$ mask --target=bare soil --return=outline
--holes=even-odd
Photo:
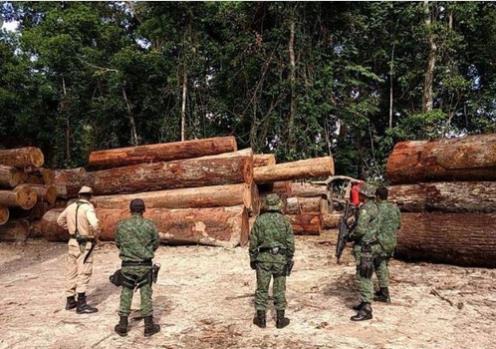
[[[422,263],[391,262],[391,281],[392,305],[374,304],[374,320],[355,324],[348,319],[354,313],[350,308],[356,301],[357,296],[353,286],[354,264],[348,250],[341,265],[336,264],[334,257],[335,231],[318,237],[298,237],[294,272],[288,280],[288,316],[292,319],[289,327],[278,331],[271,317],[267,329],[261,330],[252,324],[255,275],[250,269],[247,248],[226,249],[200,246],[178,247],[160,246],[155,260],[161,263],[160,279],[154,288],[155,317],[162,326],[162,332],[150,338],[143,338],[143,321],[139,319],[139,296],[135,297],[129,337],[122,338],[114,334],[113,328],[118,320],[119,289],[109,283],[108,277],[119,265],[117,249],[110,243],[99,246],[95,252],[95,268],[89,291],[89,301],[101,311],[91,315],[78,315],[73,311],[64,311],[64,265],[66,245],[33,240],[21,245],[0,243],[0,348],[212,348],[399,348],[403,349],[436,348],[496,348],[494,333],[496,317],[496,271],[490,269],[468,268]]]

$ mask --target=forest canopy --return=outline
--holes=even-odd
[[[382,174],[386,158],[395,142],[406,139],[439,138],[496,131],[495,99],[496,83],[496,4],[490,2],[168,2],[2,2],[0,6],[0,100],[0,145],[7,148],[34,144],[44,151],[49,167],[71,167],[84,165],[90,150],[234,134],[240,148],[251,147],[258,152],[276,152],[279,161],[333,154],[337,173],[355,176]]]

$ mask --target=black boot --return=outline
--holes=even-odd
[[[352,307],[353,310],[358,311],[367,303],[364,302],[362,302]]]
[[[70,310],[76,308],[77,306],[77,302],[75,298],[75,296],[69,296],[71,297],[67,297],[66,305],[65,308],[66,310]]]
[[[375,293],[375,295],[374,300],[377,301],[387,303],[391,303],[391,301],[389,291],[387,287],[381,287],[379,291]]]
[[[253,323],[257,326],[261,328],[266,328],[266,311],[262,310],[257,310],[255,316],[253,320]]]
[[[370,303],[365,303],[355,316],[353,316],[351,317],[351,321],[361,321],[368,320],[372,319],[372,309]]]
[[[91,306],[86,303],[86,298],[85,293],[78,293],[77,306],[76,312],[79,314],[87,314],[94,313],[98,311],[98,309]]]
[[[160,330],[160,325],[156,324],[154,324],[153,320],[153,316],[148,316],[144,317],[145,326],[144,331],[144,335],[145,337],[149,337],[159,332]]]
[[[281,329],[289,325],[290,321],[290,319],[286,318],[285,315],[285,310],[277,310],[276,328]]]
[[[126,316],[120,316],[120,320],[118,324],[114,328],[116,333],[123,337],[126,336],[127,336],[128,330],[128,317]]]

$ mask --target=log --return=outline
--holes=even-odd
[[[37,200],[37,196],[35,192],[27,187],[22,186],[18,186],[11,191],[5,190],[0,190],[0,205],[10,207],[18,207],[27,210],[31,209],[36,204]]]
[[[41,167],[44,163],[44,156],[42,152],[39,148],[33,147],[22,147],[24,148],[10,149],[0,149],[0,165],[10,166],[15,167],[21,168],[30,167]]]
[[[179,142],[155,144],[96,151],[90,153],[88,165],[92,168],[96,168],[100,169],[125,166],[143,163],[159,162],[213,155],[237,151],[237,145],[234,137],[230,136],[228,137],[220,137]]]
[[[315,158],[297,161],[255,168],[254,171],[254,179],[256,183],[267,183],[279,181],[292,180],[305,178],[326,177],[330,176],[334,174],[334,163],[332,157],[323,157],[319,158]]]
[[[148,209],[145,213],[145,217],[154,221],[160,234],[160,241],[167,244],[197,244],[226,247],[230,248],[239,245],[244,245],[248,242],[249,228],[248,214],[244,206],[229,207],[182,209]],[[129,210],[117,209],[105,209],[97,208],[96,212],[101,224],[100,240],[113,240],[117,223],[121,220],[130,217]],[[69,233],[57,226],[56,220],[62,209],[54,209],[47,212],[37,226],[45,238],[51,241],[66,241]]]
[[[403,184],[430,181],[475,180],[496,180],[496,134],[486,134],[454,139],[450,139],[427,141],[407,141],[396,144],[388,159],[387,168],[387,174],[389,181],[393,184]]]
[[[276,159],[274,154],[254,154],[253,159],[254,165],[253,163],[254,168],[257,167],[268,166],[277,164],[276,163]]]
[[[257,184],[259,192],[262,194],[276,193],[277,194],[282,198],[287,198],[293,196],[291,190],[291,181],[281,181],[279,182],[267,183],[261,184]]]
[[[16,187],[16,190],[20,190],[22,188],[26,188],[31,191],[35,192],[37,196],[37,201],[40,202],[45,201],[51,205],[55,204],[57,197],[57,190],[55,186],[51,185],[38,184],[34,184],[26,183],[28,184],[23,184]]]
[[[14,167],[10,166],[6,166],[0,165],[0,187],[9,188],[13,188],[20,184],[22,182],[23,178],[23,172],[18,169]]]
[[[397,258],[409,260],[419,260],[451,264],[470,267],[496,267],[496,213],[459,213],[425,212],[423,213],[402,213],[401,222],[402,226],[398,234],[398,243],[395,254]]]
[[[285,214],[290,215],[297,215],[301,214],[301,207],[299,201],[297,197],[289,197],[291,198],[287,198],[285,207],[284,212]]]
[[[96,196],[92,198],[92,202],[99,208],[112,209],[128,209],[130,201],[136,198],[140,198],[144,201],[147,208],[167,208],[171,209],[184,208],[194,208],[219,207],[243,205],[250,210],[254,204],[253,200],[252,185],[241,183],[218,186],[214,186],[193,188],[186,188],[158,191],[116,195],[100,196]]]
[[[291,184],[291,189],[292,195],[300,197],[314,197],[318,196],[325,197],[329,197],[329,193],[328,189],[326,185],[320,185],[309,183],[301,183],[295,182]]]
[[[30,225],[28,221],[23,219],[15,220],[10,221],[4,225],[0,226],[0,241],[15,242],[25,242],[30,235]]]
[[[54,184],[55,178],[55,174],[54,170],[43,168],[30,168],[25,170],[25,175],[24,182],[35,184],[43,184],[50,185]]]
[[[338,228],[339,222],[343,214],[339,213],[326,213],[328,214],[323,214],[321,217],[322,223],[322,227],[325,229],[334,229]]]
[[[321,219],[320,214],[316,213],[317,214],[307,213],[303,213],[296,215],[287,215],[292,225],[294,233],[298,235],[320,235],[322,229],[321,224]]]
[[[9,219],[10,213],[9,208],[4,206],[0,206],[0,225],[3,225],[7,223]]]
[[[496,212],[496,182],[483,181],[481,182],[445,182],[423,183],[407,185],[397,185],[389,187],[389,199],[397,203],[402,211],[409,212],[438,211],[457,213],[458,212]]]
[[[89,184],[97,195],[104,194],[132,193],[136,192],[183,188],[242,183],[252,184],[253,178],[253,157],[251,149],[237,152],[191,159],[145,164],[134,165],[92,172],[88,172],[87,176]]]
[[[296,215],[302,213],[321,213],[323,199],[320,197],[309,197],[305,198],[297,197],[291,197],[287,198],[284,212],[287,214]]]
[[[53,171],[53,184],[57,190],[57,196],[66,199],[77,197],[80,189],[83,185],[88,185],[88,174],[84,168],[80,167],[81,168],[65,169],[61,170],[61,169]]]

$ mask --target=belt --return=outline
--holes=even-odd
[[[268,252],[274,255],[281,254],[286,251],[285,250],[285,249],[281,247],[261,247],[260,249],[259,247],[259,252]]]
[[[142,261],[123,261],[121,265],[121,267],[140,266],[153,266],[153,264],[152,260],[146,260]]]

